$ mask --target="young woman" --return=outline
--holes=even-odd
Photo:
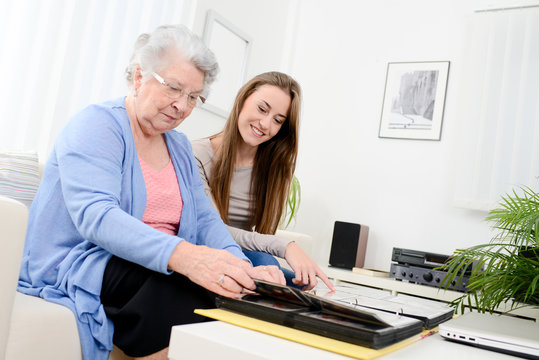
[[[285,259],[295,273],[285,273],[288,282],[306,289],[310,289],[317,285],[317,276],[333,291],[333,286],[321,269],[295,242],[286,240],[275,235],[280,220],[285,209],[285,205],[295,168],[298,146],[298,131],[301,95],[300,86],[292,77],[279,72],[269,72],[258,75],[245,84],[239,91],[223,131],[212,137],[198,140],[192,142],[194,154],[198,162],[200,173],[207,192],[235,240],[242,248],[254,265],[279,265],[273,255]]]

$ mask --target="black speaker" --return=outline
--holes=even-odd
[[[329,262],[330,266],[347,269],[351,269],[355,267],[363,267],[364,263],[369,228],[368,226],[352,223],[336,221],[334,227],[330,256]]]

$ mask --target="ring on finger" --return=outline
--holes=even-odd
[[[217,281],[217,282],[219,285],[219,286],[223,287],[224,281],[224,276],[226,275],[222,274],[221,275]]]

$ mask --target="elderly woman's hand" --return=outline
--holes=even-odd
[[[252,278],[262,274],[260,271],[254,271],[250,263],[239,258],[227,251],[192,244],[186,241],[182,241],[177,246],[170,257],[168,267],[172,270],[186,276],[192,281],[205,288],[213,292],[227,297],[240,298],[244,289],[254,290],[255,286]],[[267,274],[264,274],[264,279],[268,278]]]
[[[286,282],[283,272],[276,266],[272,265],[267,265],[265,266],[259,266],[251,268],[248,274],[253,278],[281,284],[285,286]]]
[[[329,280],[325,273],[320,268],[295,242],[290,242],[287,246],[285,252],[285,259],[295,273],[295,278],[291,281],[298,286],[305,286],[304,290],[309,290],[313,288],[317,285],[317,281],[316,277],[319,277],[328,287],[332,291],[336,291],[333,285]]]

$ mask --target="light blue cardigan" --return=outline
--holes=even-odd
[[[106,316],[100,298],[103,274],[107,263],[112,254],[161,273],[169,273],[167,268],[169,257],[180,240],[226,250],[242,259],[246,259],[206,197],[189,141],[184,134],[172,130],[165,134],[168,147],[177,175],[183,201],[183,206],[178,237],[157,231],[141,221],[146,206],[146,190],[123,98],[86,108],[72,118],[59,136],[45,167],[43,179],[30,210],[27,234],[20,275],[18,290],[68,307],[75,313],[85,359],[107,359],[112,346],[113,324]]]

